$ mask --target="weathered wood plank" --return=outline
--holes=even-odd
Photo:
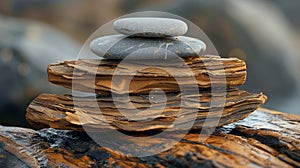
[[[87,97],[75,98],[69,95],[60,96],[49,94],[43,94],[34,99],[27,109],[26,119],[32,124],[37,126],[48,127],[59,129],[63,129],[80,130],[81,126],[103,129],[111,128],[129,131],[145,131],[157,129],[164,129],[183,130],[183,124],[189,123],[193,124],[193,129],[200,129],[206,121],[206,127],[212,126],[215,127],[214,123],[218,121],[216,118],[220,117],[218,126],[225,125],[245,118],[266,101],[266,96],[262,94],[254,94],[233,88],[228,88],[226,94],[222,94],[215,93],[213,98],[211,92],[202,92],[198,94],[166,94],[167,102],[163,102],[151,103],[149,99],[144,95],[137,95],[121,98],[119,96],[117,100],[113,100],[110,96],[98,98]],[[142,121],[129,120],[124,113],[133,117],[142,117]],[[217,100],[224,103],[224,108],[219,108],[223,106],[221,103],[211,105],[212,100]],[[210,117],[211,121],[205,120]],[[177,125],[173,124],[176,119]],[[129,102],[133,104],[130,107]]]
[[[108,94],[112,92],[118,94],[148,93],[155,88],[159,88],[166,92],[170,92],[171,93],[180,91],[178,85],[179,85],[187,90],[189,89],[194,90],[197,85],[200,88],[209,88],[213,85],[230,86],[238,86],[244,84],[246,77],[246,66],[245,62],[236,58],[222,58],[218,56],[203,56],[199,57],[188,57],[179,62],[175,58],[175,62],[171,60],[166,61],[158,60],[155,64],[155,60],[133,61],[120,63],[120,61],[106,59],[100,60],[87,60],[65,61],[60,63],[50,64],[48,67],[48,78],[50,82],[70,89],[93,93]]]

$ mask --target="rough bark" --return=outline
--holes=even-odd
[[[76,131],[57,130],[49,128],[36,131],[30,129],[10,127],[0,127],[0,163],[2,167],[281,167],[300,167],[300,116],[281,113],[264,109],[259,109],[245,119],[235,123],[218,128],[206,141],[199,141],[199,134],[196,132],[191,132],[184,137],[181,141],[170,149],[157,155],[140,158],[123,156],[118,154],[119,151],[112,150],[101,147],[89,138],[84,132]]]

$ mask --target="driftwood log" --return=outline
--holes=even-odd
[[[98,145],[83,132],[77,131],[58,130],[49,128],[37,131],[25,128],[9,127],[0,126],[0,163],[1,167],[98,167],[281,167],[300,167],[300,116],[282,113],[263,109],[259,109],[245,119],[235,123],[218,128],[206,141],[199,141],[199,134],[196,132],[191,132],[184,137],[180,142],[170,149],[157,155],[139,158],[120,155],[112,150],[106,149]]]

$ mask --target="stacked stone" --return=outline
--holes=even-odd
[[[184,36],[188,29],[187,24],[177,19],[161,18],[128,18],[120,19],[114,22],[114,28],[120,34],[101,37],[93,40],[90,45],[91,50],[103,59],[85,59],[73,61],[67,61],[49,65],[48,70],[49,82],[80,91],[97,94],[96,98],[87,96],[75,97],[68,95],[61,96],[49,94],[42,94],[33,101],[27,109],[27,120],[33,124],[40,126],[62,129],[82,130],[82,126],[92,127],[98,129],[116,129],[128,131],[143,131],[167,129],[173,130],[183,129],[182,125],[193,122],[192,129],[201,129],[205,121],[205,126],[215,126],[216,120],[205,120],[209,114],[212,119],[221,116],[217,126],[228,124],[245,118],[267,100],[263,94],[253,94],[234,88],[234,86],[242,85],[246,78],[246,67],[245,62],[236,58],[222,58],[218,56],[200,56],[207,50],[204,42],[198,39]],[[223,89],[211,91],[212,86]],[[211,104],[213,98],[217,102],[215,106]],[[98,116],[100,107],[102,117]],[[226,92],[223,96],[224,86],[226,87]],[[77,101],[74,107],[73,100]]]
[[[175,56],[183,57],[198,56],[206,51],[206,46],[204,42],[198,39],[185,36],[183,36],[188,30],[187,24],[179,20],[162,18],[124,18],[126,19],[121,19],[114,22],[114,27],[116,31],[123,34],[120,34],[98,38],[91,42],[91,50],[98,55],[108,59],[123,59],[126,57],[130,56],[129,59],[138,59],[138,60],[151,58],[158,59],[163,58],[168,59]],[[137,51],[139,55],[131,54]]]

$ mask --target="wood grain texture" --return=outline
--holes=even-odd
[[[225,125],[245,118],[266,101],[266,96],[262,94],[253,94],[233,88],[228,88],[225,94],[219,93],[201,92],[198,94],[166,94],[167,102],[160,102],[154,103],[149,100],[149,95],[133,95],[129,97],[118,97],[114,100],[111,96],[97,97],[73,97],[69,95],[61,96],[50,94],[43,94],[34,99],[27,109],[26,119],[32,124],[38,126],[60,129],[82,130],[81,126],[97,128],[98,129],[106,129],[110,128],[128,131],[146,131],[158,129],[181,130],[187,129],[185,125],[193,124],[193,129],[200,129],[205,122],[206,127],[212,127]],[[130,118],[138,118],[142,119],[137,121]],[[213,104],[212,97],[215,102],[218,102]],[[131,107],[128,103],[132,103]],[[219,125],[215,125],[216,121]],[[161,98],[161,95],[156,96]]]
[[[174,61],[170,60],[166,61],[158,60],[156,63],[155,60],[139,60],[127,62],[121,62],[119,61],[106,59],[102,60],[88,60],[66,61],[60,63],[50,64],[48,67],[48,78],[50,82],[71,89],[87,92],[103,94],[112,92],[117,94],[138,93],[148,93],[154,88],[160,88],[166,92],[179,92],[179,85],[187,90],[189,89],[194,90],[195,86],[201,88],[209,88],[212,86],[236,86],[244,84],[246,77],[246,66],[245,62],[236,58],[222,58],[218,56],[203,56],[201,57],[188,57],[181,61],[176,60]]]
[[[101,147],[88,137],[84,132],[76,131],[57,130],[49,128],[36,131],[30,129],[11,127],[0,127],[0,163],[2,167],[281,167],[300,167],[300,116],[282,113],[264,109],[259,109],[245,119],[235,123],[218,128],[206,141],[199,141],[199,134],[196,132],[191,132],[184,137],[181,141],[172,148],[156,155],[140,158],[125,156],[120,155],[115,151]]]

